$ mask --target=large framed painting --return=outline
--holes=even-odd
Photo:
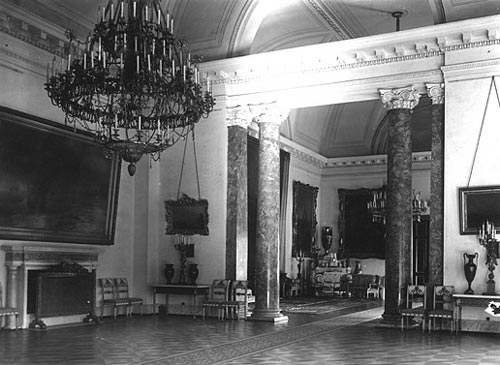
[[[369,202],[373,199],[373,193],[379,191],[379,189],[370,189],[362,188],[360,189],[338,189],[339,199],[339,250],[338,254],[339,258],[356,258],[360,259],[371,258],[385,259],[385,224],[373,221],[372,216],[367,207]]]
[[[478,186],[474,187],[467,187],[459,188],[460,224],[460,235],[478,234],[479,229],[483,222],[487,220],[494,224],[495,227],[500,227],[500,186]]]
[[[0,239],[60,242],[103,245],[113,245],[120,171],[120,159],[114,155],[106,157],[101,146],[97,144],[89,134],[77,131],[60,124],[4,108],[0,108]]]
[[[292,257],[312,257],[312,248],[315,244],[317,219],[316,214],[318,188],[303,183],[299,181],[293,181],[293,212]]]
[[[165,202],[166,214],[166,234],[170,235],[174,234],[191,235],[209,235],[208,222],[208,201],[204,199],[197,200],[184,194],[179,200],[168,200]]]

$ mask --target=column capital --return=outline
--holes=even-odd
[[[390,110],[395,109],[412,109],[417,106],[420,98],[420,94],[418,90],[412,85],[407,87],[392,89],[379,89],[379,90],[384,107]]]
[[[259,124],[264,123],[268,123],[277,124],[281,125],[282,122],[288,118],[289,109],[284,108],[279,105],[275,102],[271,103],[267,103],[255,104],[249,105],[250,110],[254,121]]]
[[[245,129],[247,129],[249,125],[252,120],[252,115],[251,117],[250,109],[246,106],[237,105],[235,106],[226,107],[226,126],[228,127],[235,126],[239,126]]]
[[[444,83],[426,83],[427,93],[430,98],[431,98],[432,102],[433,105],[440,104],[444,104],[444,98],[445,100],[444,91]]]

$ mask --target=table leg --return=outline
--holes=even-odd
[[[193,297],[193,308],[194,318],[196,318],[196,302],[197,304],[196,300],[197,294],[195,290]]]
[[[156,314],[156,292],[157,291],[153,290],[153,316],[157,315]]]

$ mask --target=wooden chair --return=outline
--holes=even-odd
[[[19,326],[18,323],[18,319],[19,313],[17,309],[18,308],[5,307],[3,306],[2,301],[2,285],[0,282],[0,317],[16,316],[15,317],[15,328],[17,332]]]
[[[211,298],[203,303],[202,308],[202,312],[203,318],[205,318],[207,309],[211,310],[213,312],[214,308],[216,311],[218,319],[224,319],[223,309],[220,303],[228,301],[229,295],[230,284],[230,280],[222,279],[217,279],[213,281],[211,289]]]
[[[246,319],[248,315],[249,291],[248,286],[248,282],[245,280],[236,280],[231,283],[230,296],[229,300],[221,303],[222,311],[225,314],[226,318],[237,319]]]
[[[100,318],[102,319],[105,307],[113,307],[113,316],[115,320],[118,313],[118,307],[125,307],[127,316],[128,316],[128,312],[129,302],[128,298],[119,298],[118,293],[116,289],[115,280],[111,278],[102,278],[98,280],[101,292],[101,296],[102,300],[101,305],[101,313]]]
[[[422,325],[422,330],[425,331],[426,313],[426,289],[424,285],[408,285],[407,288],[406,301],[407,307],[400,310],[401,320],[401,331],[404,327],[404,321],[406,318],[406,327],[408,328],[410,319],[420,318]]]
[[[129,297],[129,289],[128,282],[126,278],[115,278],[115,286],[117,293],[118,299],[127,299],[129,304],[127,307],[127,317],[131,317],[132,311],[134,305],[139,305],[140,314],[142,315],[142,309],[143,299],[136,297]]]
[[[368,298],[379,299],[380,295],[380,277],[377,275],[375,275],[372,281],[368,284],[368,288],[366,292],[366,297]]]
[[[374,282],[375,275],[367,274],[352,274],[352,281],[350,285],[350,289],[353,297],[360,298],[365,298],[367,294],[367,290],[370,284]]]
[[[429,310],[427,314],[428,320],[429,332],[436,329],[436,319],[440,319],[441,328],[443,324],[443,320],[448,320],[450,323],[450,330],[453,334],[455,327],[455,322],[453,306],[453,302],[454,286],[435,285],[433,292],[433,305],[432,310]]]

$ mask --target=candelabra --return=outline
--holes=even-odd
[[[413,196],[412,205],[413,219],[418,222],[422,221],[421,220],[421,215],[427,213],[428,208],[428,204],[426,200],[422,200],[420,196],[422,194],[419,192],[415,193],[415,190]]]
[[[385,184],[382,188],[374,190],[372,196],[372,200],[367,203],[367,208],[372,216],[372,222],[386,224],[386,213],[385,208],[387,195],[386,190]]]
[[[496,239],[496,229],[493,223],[489,222],[487,219],[481,226],[479,230],[479,242],[482,246],[486,248],[486,261],[485,263],[489,272],[488,277],[486,290],[485,295],[495,295],[495,284],[493,271],[494,271],[497,264],[498,248],[498,242]]]
[[[182,284],[187,284],[186,277],[186,249],[187,245],[184,241],[184,236],[180,236],[179,241],[176,245],[175,243],[175,248],[179,251],[180,257],[180,274],[179,283]]]

